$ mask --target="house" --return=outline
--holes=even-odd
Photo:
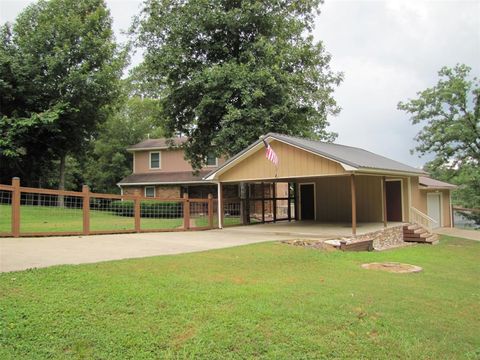
[[[118,183],[122,194],[129,195],[139,193],[146,197],[155,197],[165,199],[177,199],[187,194],[192,198],[205,198],[210,194],[217,196],[217,186],[215,182],[202,179],[203,177],[223,163],[225,159],[212,156],[207,157],[205,167],[195,174],[189,162],[185,160],[183,150],[180,146],[188,139],[185,137],[177,137],[169,140],[165,138],[155,139],[147,139],[126,149],[133,155],[133,165],[132,174],[127,176]],[[236,197],[238,191],[236,186],[226,186],[232,197]]]
[[[428,227],[451,226],[452,220],[450,193],[455,186],[429,178],[425,172],[377,154],[359,148],[305,139],[273,133],[269,133],[227,161],[210,157],[198,174],[194,174],[190,165],[185,159],[181,146],[187,139],[183,138],[173,139],[173,147],[169,146],[166,139],[148,139],[127,149],[133,154],[133,172],[118,183],[124,195],[139,192],[145,196],[167,199],[181,198],[186,192],[192,198],[204,198],[211,193],[217,200],[219,227],[228,222],[232,223],[232,217],[242,224],[285,220],[309,220],[332,223],[351,223],[353,234],[359,222],[401,223],[413,221],[428,224]],[[268,142],[279,158],[278,168],[265,158],[264,142]]]
[[[450,192],[456,186],[431,179],[424,171],[371,152],[359,148],[305,139],[273,133],[269,133],[227,161],[221,164],[204,177],[204,180],[216,182],[220,186],[235,184],[246,184],[250,187],[266,186],[271,187],[272,196],[268,198],[245,195],[249,205],[243,207],[247,213],[252,209],[252,202],[272,202],[274,211],[273,220],[277,220],[275,214],[278,203],[286,202],[293,205],[287,207],[287,219],[312,220],[323,222],[351,222],[353,234],[358,222],[385,222],[412,222],[426,223],[429,227],[452,226],[452,217]],[[265,156],[263,140],[267,141],[276,153],[279,159],[278,169]],[[288,183],[288,194],[281,198],[275,195],[276,186],[280,183]],[[219,206],[223,206],[222,193],[219,194]],[[251,216],[245,214],[247,222]],[[265,213],[261,219],[265,221]]]

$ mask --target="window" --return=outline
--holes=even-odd
[[[160,152],[150,152],[150,169],[160,169],[161,165],[160,154]]]
[[[218,166],[217,161],[217,159],[214,154],[209,154],[207,155],[206,164],[208,166]]]
[[[155,187],[153,186],[146,186],[144,189],[145,197],[155,197]]]

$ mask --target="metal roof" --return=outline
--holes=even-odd
[[[269,133],[263,137],[266,141],[277,140],[305,150],[348,166],[352,168],[348,170],[376,170],[389,172],[410,173],[421,175],[426,175],[424,171],[385,157],[360,148],[308,139],[273,133]],[[257,146],[263,139],[259,139],[248,147],[231,158],[221,166],[208,174],[205,178],[209,178],[227,167],[233,162],[244,155],[250,150]]]
[[[132,151],[151,149],[163,149],[170,148],[170,142],[173,142],[173,146],[179,146],[186,142],[189,139],[186,137],[177,137],[175,138],[168,138],[148,139],[140,142],[127,148],[127,150]]]
[[[424,187],[431,189],[453,189],[458,187],[456,185],[426,177],[424,176],[420,176],[419,179],[419,184]]]
[[[172,184],[193,183],[191,182],[200,183],[204,183],[208,181],[203,180],[203,177],[209,173],[209,171],[200,171],[198,175],[194,175],[192,171],[182,171],[180,172],[164,172],[148,173],[132,174],[127,176],[118,183],[118,185],[130,185],[153,184]]]

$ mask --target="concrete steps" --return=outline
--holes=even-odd
[[[438,235],[430,233],[424,228],[419,225],[415,224],[409,224],[403,226],[403,240],[406,242],[411,242],[422,243],[431,245],[435,245],[439,243]]]

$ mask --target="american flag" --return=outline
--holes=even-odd
[[[268,143],[264,140],[264,144],[266,148],[266,158],[270,161],[277,167],[279,162],[278,157],[274,151]]]

